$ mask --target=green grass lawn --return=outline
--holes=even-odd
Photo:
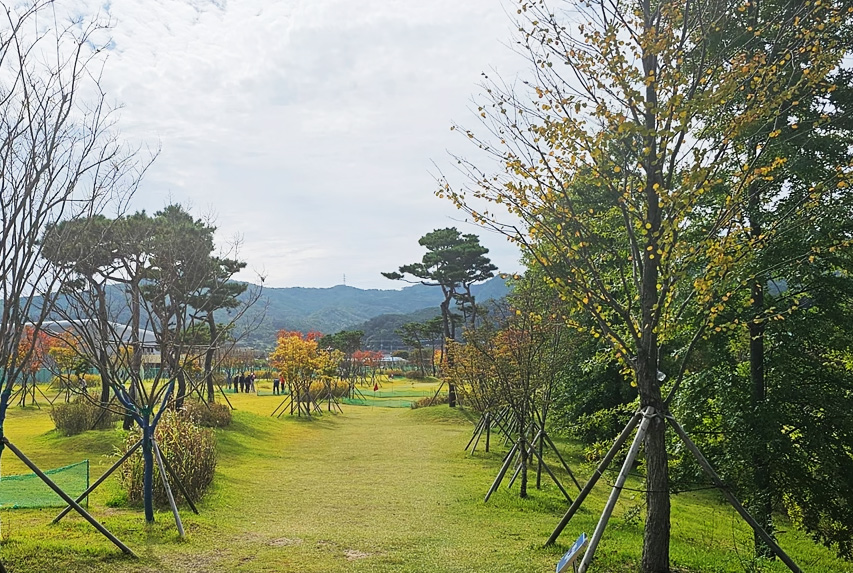
[[[541,547],[568,506],[558,491],[545,477],[542,490],[531,489],[531,498],[520,501],[517,488],[502,487],[485,505],[482,500],[499,467],[504,447],[494,439],[492,453],[462,451],[474,428],[468,412],[443,406],[414,410],[395,408],[344,406],[344,413],[313,418],[269,417],[281,398],[248,394],[228,394],[236,409],[231,427],[218,431],[219,465],[213,487],[199,504],[200,516],[182,511],[187,538],[179,540],[170,511],[158,512],[154,526],[146,526],[141,509],[109,507],[121,495],[112,477],[90,499],[90,512],[139,555],[138,561],[124,556],[80,517],[72,514],[56,526],[47,526],[57,510],[8,510],[0,512],[3,539],[0,555],[10,572],[76,571],[179,572],[229,571],[361,572],[538,572],[553,571],[557,560],[582,530],[591,533],[615,475],[607,475],[554,548]],[[690,572],[787,571],[781,563],[753,563],[750,558],[750,532],[714,492],[697,492],[673,497],[673,567]],[[120,435],[115,431],[98,431],[67,438],[55,434],[46,410],[11,408],[6,430],[8,437],[43,468],[52,468],[90,458],[93,479],[109,466]],[[599,549],[594,571],[624,572],[637,570],[642,543],[641,494],[626,490]],[[807,573],[839,573],[853,569],[787,526],[779,541]],[[3,476],[27,471],[8,450],[2,456]],[[576,473],[582,481],[591,475],[592,467],[578,464]],[[563,443],[571,459],[578,461],[578,450]],[[567,489],[571,481],[561,471]]]

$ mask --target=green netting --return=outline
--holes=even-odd
[[[364,399],[357,399],[343,398],[339,400],[345,404],[364,406],[373,406],[395,408],[408,408],[416,400],[386,399],[374,399],[367,397]]]
[[[259,388],[256,392],[256,396],[284,396],[289,394],[289,391],[286,390],[275,395],[271,389]]]
[[[436,390],[435,388],[428,390],[421,390],[410,388],[384,389],[380,389],[375,392],[368,388],[360,391],[366,396],[378,398],[395,398],[408,397],[418,399],[424,397],[431,397],[435,394]]]
[[[63,507],[67,504],[46,484],[35,474],[0,476],[0,507],[5,509],[12,508],[28,508]],[[44,472],[66,493],[71,497],[75,499],[89,487],[89,459],[74,464]],[[88,498],[82,503],[88,506]]]

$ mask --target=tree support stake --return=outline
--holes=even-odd
[[[73,499],[69,496],[60,488],[29,459],[4,436],[2,441],[21,461],[70,506],[88,521],[95,528],[126,554],[136,558],[136,554],[96,520]]]
[[[141,439],[134,444],[128,451],[101,476],[84,492],[75,500],[78,504],[89,495],[119,467],[143,444]],[[72,507],[69,505],[58,514],[51,522],[51,524],[57,524],[67,513],[71,511]]]

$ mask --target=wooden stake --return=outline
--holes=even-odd
[[[185,534],[178,510],[169,484],[161,453],[157,444],[156,440],[152,440],[153,447],[156,461],[160,470],[161,478],[169,502],[176,522],[180,537],[184,538]]]
[[[503,465],[490,489],[485,497],[484,504],[494,492],[500,484],[514,458],[514,454],[518,448],[518,443],[516,442],[506,457]]]
[[[84,492],[75,500],[78,504],[89,495],[135,452],[142,444],[142,440],[141,439],[133,446],[115,463]],[[65,507],[52,521],[51,524],[57,524],[65,515],[71,511],[72,507],[70,505]]]
[[[162,461],[167,471],[172,478],[172,479],[181,491],[185,499],[193,512],[198,515],[199,513],[183,484],[169,462],[168,459],[161,455]]]
[[[547,432],[544,432],[543,437],[548,443],[575,484],[579,491],[582,489],[570,468],[551,439]]]
[[[565,489],[563,487],[553,472],[549,467],[544,461],[539,452],[534,448],[532,453],[539,458],[539,464],[543,467],[560,490],[567,499],[569,503],[572,503],[572,499]]]

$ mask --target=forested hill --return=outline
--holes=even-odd
[[[281,329],[332,333],[360,325],[377,316],[388,314],[408,314],[432,307],[437,308],[442,299],[441,288],[421,285],[412,285],[399,290],[361,289],[349,286],[339,285],[328,288],[264,288],[258,307],[265,307],[265,317],[260,327],[247,337],[246,343],[258,347],[268,347],[275,344],[275,333]],[[505,281],[498,276],[479,285],[475,285],[472,290],[476,300],[481,301],[503,297],[508,291]]]

